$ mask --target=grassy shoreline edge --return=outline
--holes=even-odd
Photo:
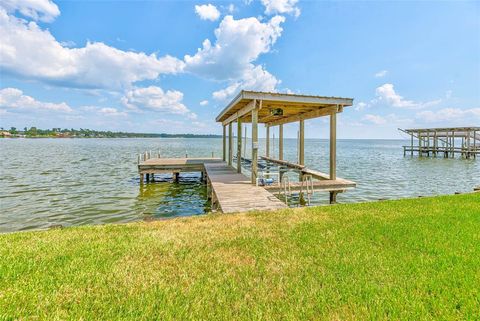
[[[480,293],[480,193],[352,204],[229,215],[210,215],[161,221],[89,226],[5,234],[0,234],[0,319],[170,319],[394,319],[472,319],[479,315]]]

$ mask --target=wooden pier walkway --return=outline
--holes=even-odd
[[[139,173],[142,175],[144,174],[163,173],[170,173],[193,172],[200,172],[204,171],[204,164],[209,163],[219,163],[223,161],[219,158],[160,158],[152,158],[140,161],[138,164]]]
[[[250,179],[244,175],[239,173],[233,168],[229,166],[224,162],[219,163],[205,163],[205,168],[207,175],[208,185],[212,193],[212,204],[217,207],[224,213],[230,213],[257,210],[270,210],[286,208],[286,205],[263,187],[252,185]]]
[[[138,168],[142,184],[146,175],[147,182],[152,178],[153,180],[153,174],[170,173],[174,175],[175,180],[178,180],[179,173],[186,172],[201,172],[204,179],[207,183],[208,194],[212,201],[212,208],[217,209],[225,213],[243,212],[257,210],[270,210],[286,208],[286,205],[271,193],[262,187],[252,185],[249,177],[239,173],[225,162],[217,158],[148,158],[138,162]]]

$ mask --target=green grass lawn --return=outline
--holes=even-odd
[[[145,223],[81,227],[0,235],[0,319],[78,319],[145,320],[162,319],[285,320],[292,319],[361,320],[374,319],[441,320],[480,319],[480,193],[472,194],[289,210],[275,212],[226,215],[222,214]]]

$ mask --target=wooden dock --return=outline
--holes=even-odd
[[[222,159],[206,158],[191,159],[187,157],[175,159],[160,157],[160,151],[157,158],[151,158],[151,151],[139,156],[138,167],[142,183],[146,175],[146,181],[156,173],[172,172],[177,181],[181,172],[201,171],[203,180],[207,183],[209,197],[212,199],[213,208],[217,208],[225,213],[284,208],[285,204],[274,196],[269,190],[281,192],[283,186],[285,200],[291,195],[291,191],[299,190],[302,198],[304,189],[308,198],[312,195],[314,190],[328,191],[330,195],[330,203],[336,203],[336,194],[350,188],[355,187],[356,183],[336,177],[336,148],[337,114],[342,113],[345,108],[353,105],[353,99],[349,98],[251,91],[241,90],[235,98],[216,116],[216,121],[222,124],[223,131],[222,148]],[[325,174],[305,167],[305,120],[328,116],[330,129],[329,146],[329,173]],[[296,164],[283,161],[283,125],[298,122],[299,129],[298,142],[298,159]],[[265,124],[266,132],[265,160],[284,167],[275,173],[259,165],[259,151],[258,130],[259,124]],[[246,141],[242,141],[242,126],[251,123],[251,158],[248,162],[249,178],[242,174],[242,164],[246,151]],[[270,130],[278,126],[279,135],[278,159],[270,158]],[[292,172],[292,168],[298,175],[298,181],[293,183],[288,176],[283,177],[286,172]],[[236,147],[233,141],[233,128],[236,124]],[[273,176],[277,176],[276,186],[271,186]],[[236,149],[236,166],[234,166],[234,153]]]
[[[154,174],[172,173],[177,181],[181,172],[201,172],[204,180],[207,184],[208,195],[212,202],[212,208],[227,213],[243,212],[257,210],[270,210],[286,208],[286,205],[271,193],[262,187],[256,186],[251,184],[250,178],[240,173],[225,162],[217,158],[149,158],[141,160],[138,164],[138,168],[142,184],[145,177],[147,182],[153,179]]]
[[[224,162],[219,163],[205,163],[205,168],[207,175],[208,185],[211,190],[212,200],[213,207],[218,209],[225,213],[231,213],[258,210],[272,210],[286,208],[286,205],[263,187],[252,185],[250,179],[244,175],[239,173],[233,168],[229,166]]]

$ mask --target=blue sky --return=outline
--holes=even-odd
[[[20,128],[34,126],[42,128],[66,127],[143,132],[190,133],[221,133],[221,127],[213,119],[240,89],[288,92],[354,98],[354,106],[345,109],[338,122],[338,137],[343,138],[402,138],[396,128],[480,125],[480,2],[346,1],[316,1],[272,0],[219,2],[203,1],[85,1],[6,0],[0,4],[0,126]],[[306,122],[307,137],[327,137],[328,122],[324,118]],[[297,123],[286,126],[286,136],[295,137]]]

